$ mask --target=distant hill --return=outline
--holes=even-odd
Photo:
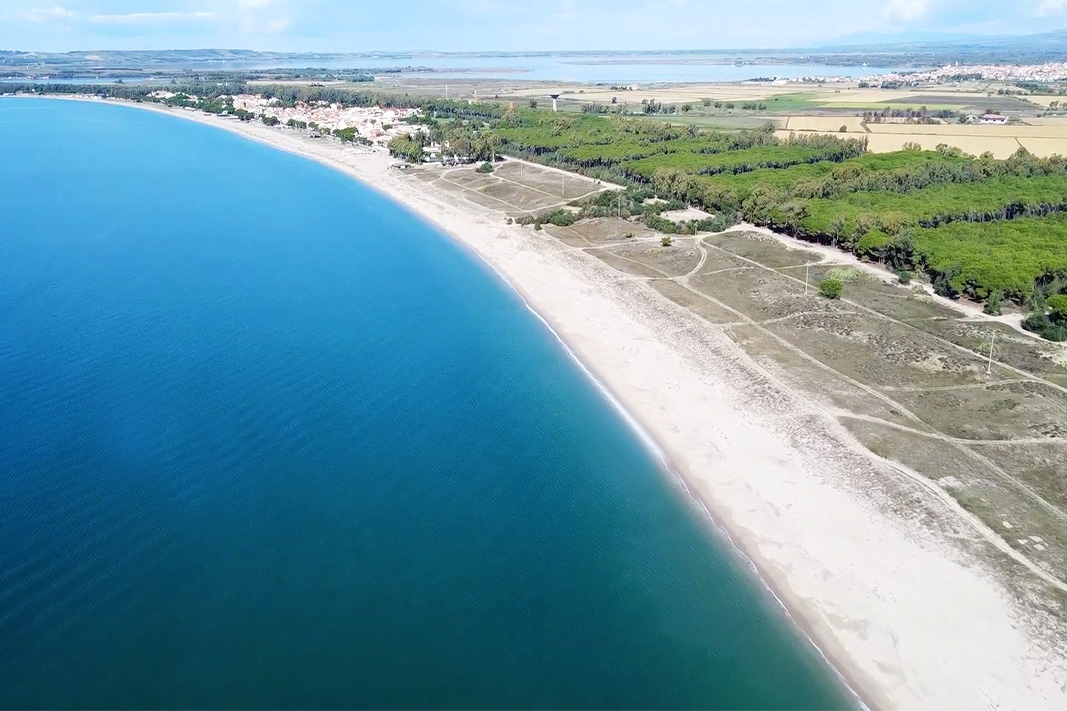
[[[975,35],[917,31],[908,31],[885,34],[871,32],[851,34],[811,48],[826,51],[834,51],[881,50],[893,52],[942,51],[947,48],[972,47],[981,50],[999,50],[1018,49],[1025,52],[1042,51],[1067,51],[1067,29],[1058,29],[1044,33],[1015,35]]]

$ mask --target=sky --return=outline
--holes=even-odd
[[[861,36],[865,41],[881,35],[980,34],[1023,34],[1067,27],[1067,0],[0,0],[0,49],[50,51],[109,49],[166,49],[233,48],[281,51],[353,52],[387,50],[487,51],[492,50],[651,50],[805,47]]]

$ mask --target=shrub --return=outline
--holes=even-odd
[[[485,174],[494,172],[493,166],[487,161],[484,161],[476,170],[476,172]]]
[[[889,243],[891,238],[888,234],[881,230],[874,229],[865,232],[857,244],[855,250],[858,256],[863,257],[880,260],[884,257],[885,248]]]
[[[1036,312],[1026,318],[1022,323],[1023,328],[1030,331],[1038,334],[1047,340],[1060,342],[1067,341],[1067,322],[1054,322],[1047,314]]]
[[[843,283],[838,279],[830,277],[821,280],[818,286],[820,294],[829,299],[839,299],[843,290]]]
[[[1050,320],[1067,323],[1067,294],[1057,294],[1047,298],[1047,305],[1050,310]]]
[[[838,130],[838,132],[842,133],[846,133],[847,131],[847,125],[841,125]]]
[[[900,284],[905,285],[909,284],[913,278],[913,274],[907,270],[903,270],[896,273]]]
[[[1003,296],[1003,292],[998,290],[989,293],[983,309],[986,314],[994,316],[999,316],[1002,314]]]
[[[861,272],[857,269],[846,266],[841,266],[829,269],[826,274],[826,278],[835,279],[843,283],[853,283],[859,281],[862,277]]]
[[[660,243],[663,247],[667,247],[671,246],[672,242],[672,238],[668,235],[664,235],[661,239]]]

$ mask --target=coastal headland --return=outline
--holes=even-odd
[[[820,369],[801,353],[790,350],[744,303],[695,298],[704,281],[758,264],[768,268],[759,283],[767,287],[785,283],[802,313],[823,311],[802,280],[809,264],[824,272],[831,267],[816,254],[747,229],[675,239],[668,252],[659,235],[602,219],[595,228],[550,227],[542,231],[509,223],[507,208],[476,197],[465,186],[473,166],[453,175],[423,169],[403,170],[383,151],[311,137],[308,133],[187,111],[130,103],[224,129],[328,165],[370,185],[431,222],[479,256],[524,299],[663,457],[665,468],[748,560],[797,622],[867,704],[877,708],[1060,708],[1067,697],[1067,666],[1057,602],[1066,591],[1062,583],[1002,542],[978,517],[926,477],[861,443],[858,428],[848,428],[799,375]],[[866,415],[915,429],[907,415],[853,378],[848,396],[879,412]],[[573,197],[600,189],[593,181],[573,175]],[[763,355],[776,349],[784,354],[777,360]],[[559,203],[572,199],[563,184]],[[544,208],[555,205],[546,187]]]

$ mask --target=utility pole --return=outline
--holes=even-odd
[[[996,332],[993,330],[991,339],[989,355],[987,365],[987,374],[991,374],[991,368],[993,353]]]
[[[565,173],[561,172],[561,197],[565,197]]]
[[[810,263],[806,263],[805,266],[806,267],[805,272],[805,292],[804,290],[805,296],[808,292],[808,288],[810,268]]]

